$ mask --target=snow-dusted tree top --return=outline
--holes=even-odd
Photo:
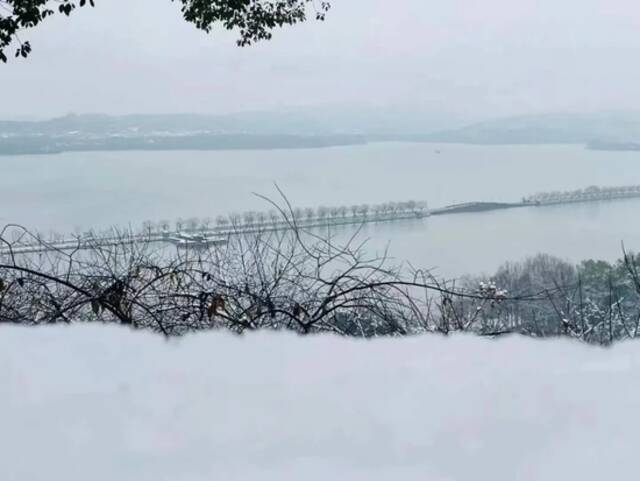
[[[545,204],[579,202],[593,200],[604,200],[608,199],[636,197],[640,196],[640,185],[631,185],[627,186],[620,186],[606,187],[590,186],[586,188],[569,191],[564,191],[540,192],[524,199],[524,202]]]
[[[499,341],[460,336],[445,338],[437,336],[359,342],[331,336],[299,338],[293,335],[261,333],[240,337],[219,333],[200,334],[169,342],[150,334],[113,326],[42,327],[38,329],[0,326],[0,433],[1,479],[9,481],[63,480],[68,481],[325,481],[329,480],[368,481],[514,481],[620,481],[637,479],[637,440],[640,429],[640,392],[637,381],[640,351],[635,343],[624,343],[607,350],[565,341],[538,341],[507,337]]]

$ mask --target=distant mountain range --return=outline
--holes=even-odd
[[[491,144],[583,144],[595,149],[618,150],[640,150],[640,112],[615,112],[580,114],[552,114],[519,116],[475,123],[464,126],[462,120],[442,115],[428,114],[419,111],[370,109],[318,109],[280,112],[253,112],[224,115],[135,115],[119,116],[97,115],[70,115],[43,121],[0,121],[0,154],[10,155],[95,150],[164,150],[191,149],[206,150],[231,149],[308,148],[360,144],[368,142],[385,141]]]
[[[423,140],[446,142],[485,144],[580,144],[606,146],[604,145],[617,146],[628,145],[640,141],[640,112],[608,112],[606,113],[571,114],[554,113],[550,114],[519,116],[475,123],[464,127],[436,132],[423,136]]]
[[[279,111],[250,112],[216,115],[185,114],[112,116],[100,114],[70,115],[42,121],[0,121],[0,135],[67,135],[71,133],[87,135],[155,135],[161,133],[180,135],[194,133],[229,134],[326,136],[331,135],[358,135],[421,134],[464,125],[464,121],[451,115],[430,113],[419,110],[403,109],[326,107],[309,109],[294,109]]]

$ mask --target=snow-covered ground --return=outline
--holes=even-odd
[[[0,327],[0,480],[5,481],[259,481],[504,480],[513,481],[634,480],[640,477],[637,451],[640,444],[640,344],[628,343],[606,350],[560,341],[535,341],[515,338],[493,341],[471,337],[428,337],[367,342],[328,337],[300,338],[291,335],[261,333],[240,338],[220,333],[200,334],[169,342],[150,334],[103,326],[31,328]]]

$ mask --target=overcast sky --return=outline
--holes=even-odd
[[[235,35],[217,30],[208,36],[182,20],[177,5],[167,0],[96,0],[97,7],[76,12],[71,18],[53,18],[27,36],[35,47],[31,58],[0,65],[0,117],[52,116],[69,112],[144,113],[187,112],[216,113],[328,104],[366,104],[386,106],[413,106],[437,112],[448,112],[475,118],[548,111],[589,111],[605,109],[640,109],[640,2],[633,0],[335,0],[326,22],[313,22],[275,32],[273,41],[242,49],[234,45]]]

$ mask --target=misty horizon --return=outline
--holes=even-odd
[[[162,114],[189,113],[216,115],[250,111],[272,111],[349,104],[413,109],[450,115],[469,121],[551,112],[593,112],[615,110],[640,110],[640,67],[632,60],[640,42],[636,33],[640,24],[640,11],[631,0],[552,2],[488,0],[479,5],[469,0],[442,3],[407,0],[392,8],[383,0],[336,1],[325,22],[310,22],[274,32],[273,40],[242,48],[235,47],[236,33],[216,29],[207,36],[179,18],[175,3],[153,1],[154,15],[146,15],[152,0],[127,0],[126,15],[122,15],[123,0],[113,0],[75,13],[71,18],[55,18],[29,35],[35,50],[27,61],[16,60],[0,69],[0,83],[7,95],[0,107],[0,118],[52,118],[68,112],[102,112],[113,115],[136,113]],[[40,88],[45,77],[50,88]]]
[[[327,112],[353,111],[351,112],[376,111],[382,115],[407,113],[428,115],[432,117],[441,116],[448,120],[453,119],[462,126],[488,121],[561,115],[566,116],[619,115],[640,115],[640,108],[607,108],[587,110],[553,110],[534,112],[516,112],[502,115],[489,113],[476,116],[466,116],[455,114],[451,112],[430,110],[408,105],[377,105],[373,103],[333,103],[326,104],[297,104],[285,105],[273,108],[255,109],[231,109],[224,111],[160,111],[156,112],[148,111],[128,111],[114,112],[95,110],[81,111],[67,110],[44,115],[8,114],[0,117],[0,121],[17,122],[40,122],[72,117],[108,117],[112,118],[141,117],[177,117],[182,116],[205,117],[221,117],[242,115],[283,114],[321,114]]]

